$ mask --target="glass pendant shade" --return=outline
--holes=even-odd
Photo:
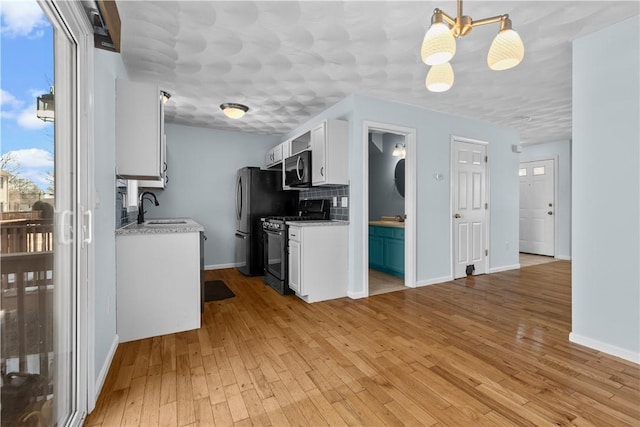
[[[454,82],[454,73],[450,62],[445,62],[447,63],[432,66],[427,74],[425,83],[428,90],[432,92],[444,92],[450,89]]]
[[[487,58],[488,66],[493,70],[506,70],[517,66],[522,60],[524,56],[524,46],[520,37],[517,32],[511,29],[507,29],[499,32],[494,39],[490,47]]]
[[[405,148],[403,144],[396,144],[392,153],[392,156],[405,158]]]
[[[445,63],[451,60],[455,54],[456,50],[456,42],[454,37],[449,28],[445,23],[440,22],[431,25],[424,38],[421,50],[421,56],[424,63],[428,65],[436,65]]]

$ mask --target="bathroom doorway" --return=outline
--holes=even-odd
[[[365,173],[366,199],[365,211],[367,215],[366,227],[367,245],[365,245],[366,291],[368,296],[391,292],[415,286],[415,218],[415,130],[397,127],[392,125],[374,124],[364,128],[367,136]]]

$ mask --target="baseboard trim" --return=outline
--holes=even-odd
[[[416,282],[416,286],[414,287],[419,287],[426,286],[443,283],[454,280],[453,276],[444,276],[442,277],[436,278],[419,281]]]
[[[518,264],[503,266],[498,267],[490,268],[488,272],[489,274],[507,271],[511,270],[520,269],[522,265]]]
[[[204,267],[205,270],[215,270],[233,268],[235,268],[240,264],[236,263],[224,263],[226,264],[206,265]]]
[[[367,297],[367,294],[364,292],[363,291],[357,292],[348,291],[347,296],[352,299],[359,299]]]
[[[571,256],[563,255],[557,255],[556,254],[555,259],[562,260],[571,261]]]
[[[119,336],[116,334],[113,341],[108,353],[105,361],[96,380],[94,389],[95,391],[94,402],[97,402],[99,396],[107,375],[112,362],[119,343]]]
[[[587,337],[571,332],[569,335],[569,341],[613,356],[629,361],[633,363],[640,364],[640,353],[635,353],[631,351],[609,344]]]

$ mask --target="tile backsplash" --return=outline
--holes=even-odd
[[[343,197],[349,198],[349,185],[344,186],[326,187],[313,187],[306,189],[300,191],[299,198],[302,200],[308,200],[327,199],[331,201],[330,206],[330,219],[349,221],[349,207],[340,207],[342,206],[341,202]],[[337,197],[338,206],[334,207],[332,202],[334,197]]]

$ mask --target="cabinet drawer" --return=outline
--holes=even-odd
[[[288,237],[290,240],[299,241],[300,241],[300,236],[301,232],[300,228],[294,227],[289,227],[288,232]]]
[[[392,231],[392,237],[396,239],[404,239],[404,229],[402,228],[393,228]]]
[[[393,231],[395,230],[389,227],[375,227],[375,234],[376,236],[385,237],[393,237]]]

